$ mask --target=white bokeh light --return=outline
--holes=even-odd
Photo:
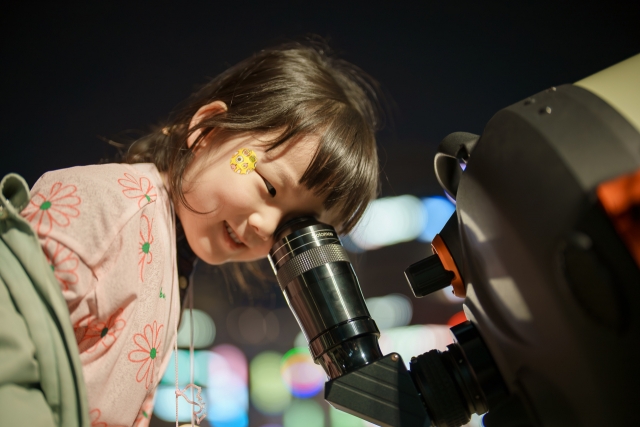
[[[417,197],[409,195],[377,199],[369,205],[362,218],[349,235],[354,244],[363,249],[374,249],[416,239],[423,230],[425,217],[423,204]]]

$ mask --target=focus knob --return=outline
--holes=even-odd
[[[444,288],[450,285],[454,277],[454,273],[445,269],[438,255],[435,254],[413,264],[408,267],[405,271],[405,276],[415,296],[419,298],[427,295]]]

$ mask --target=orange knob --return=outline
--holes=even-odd
[[[451,283],[454,293],[457,297],[464,298],[466,295],[466,289],[463,281],[456,264],[443,239],[442,239],[439,234],[434,237],[432,244],[433,253],[437,254],[442,264],[446,270],[452,272],[454,276]]]

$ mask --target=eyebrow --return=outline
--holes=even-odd
[[[274,165],[273,169],[274,169],[277,175],[281,180],[284,186],[289,187],[294,187],[298,184],[293,178],[289,172],[284,168],[277,166]]]

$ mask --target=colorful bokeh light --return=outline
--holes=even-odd
[[[216,427],[245,427],[249,425],[248,414],[249,396],[247,380],[247,363],[246,358],[241,350],[231,345],[225,344],[213,348],[213,351],[194,351],[194,383],[202,387],[202,397],[206,405],[207,423]],[[174,358],[173,356],[157,390],[154,412],[158,417],[166,421],[175,421],[175,371]],[[179,386],[183,389],[190,381],[189,350],[178,350]],[[183,422],[191,420],[191,406],[181,397],[178,401],[178,421]]]
[[[314,363],[309,351],[306,347],[298,347],[290,350],[283,356],[281,366],[281,376],[293,396],[301,399],[312,397],[322,390],[324,384],[327,379],[325,373],[321,367]]]
[[[213,349],[209,362],[209,385],[206,391],[209,403],[208,410],[208,420],[214,427],[248,427],[248,403],[249,397],[247,381],[247,362],[243,353],[236,347],[229,345],[220,345]]]

